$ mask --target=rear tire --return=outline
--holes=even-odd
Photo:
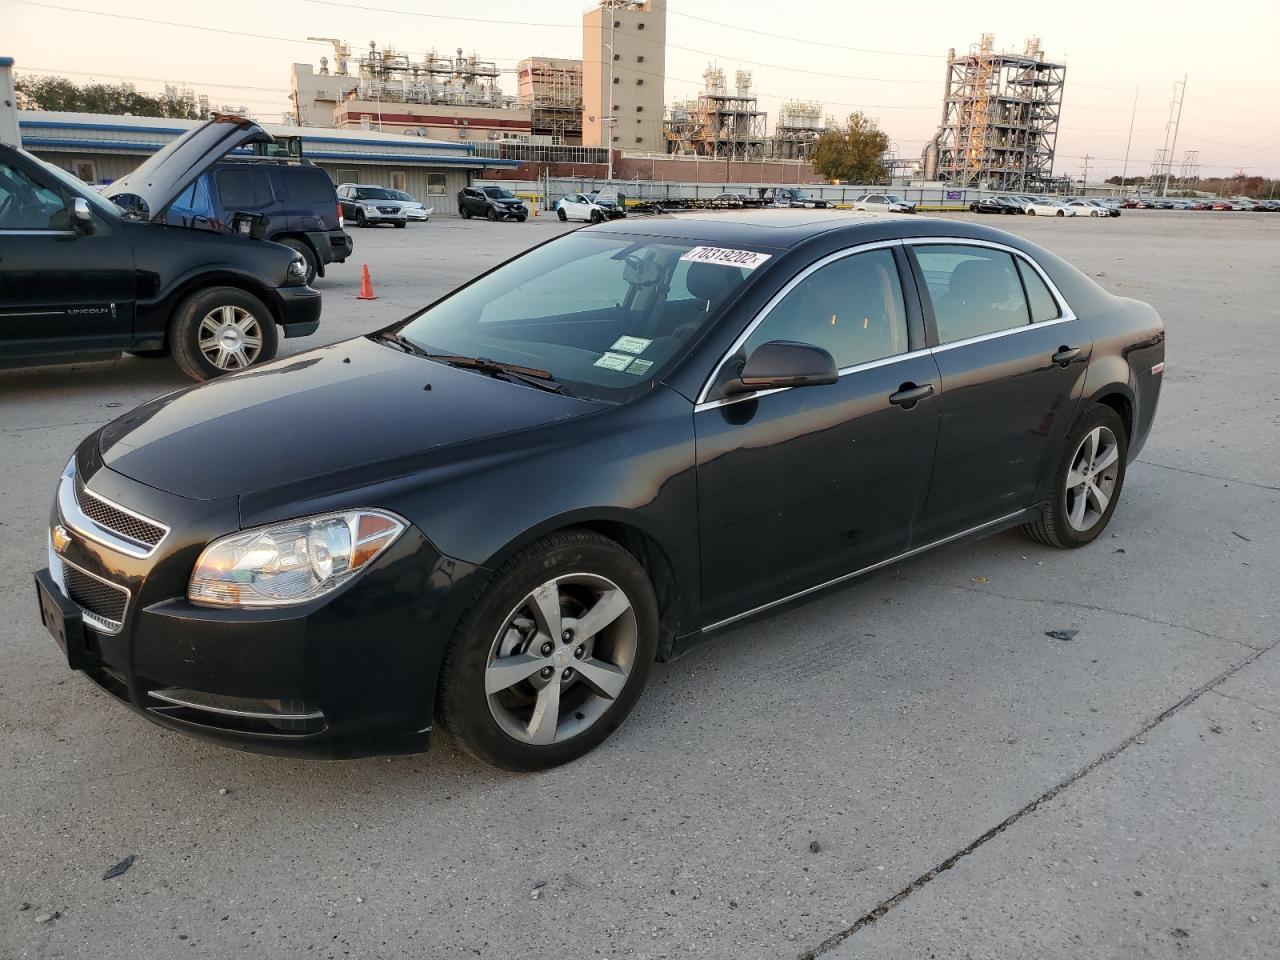
[[[1026,211],[1027,215],[1031,216],[1035,216],[1037,212],[1033,209],[1027,209]]]
[[[1022,527],[1024,534],[1033,540],[1061,549],[1074,549],[1090,543],[1102,533],[1111,519],[1122,491],[1127,465],[1127,438],[1122,420],[1112,408],[1102,404],[1092,404],[1081,416],[1064,441],[1061,456],[1052,473],[1052,497],[1041,518]],[[1100,503],[1099,497],[1106,497],[1105,505]]]
[[[314,281],[318,273],[319,263],[316,253],[307,242],[296,238],[288,238],[278,241],[297,252],[302,256],[306,264],[306,283],[309,287]]]
[[[1065,212],[1061,210],[1057,211],[1056,216],[1061,217],[1065,217]]]
[[[560,222],[566,222],[568,218],[566,212],[562,209],[557,209],[557,216]]]
[[[571,529],[543,537],[505,562],[461,619],[446,651],[439,678],[438,709],[442,721],[459,744],[482,761],[511,770],[537,770],[576,760],[602,742],[623,722],[641,694],[656,653],[659,621],[655,592],[643,567],[620,544],[589,530]]]
[[[168,339],[174,360],[182,371],[191,379],[202,382],[224,374],[264,363],[274,358],[278,347],[278,335],[274,319],[265,305],[252,295],[236,287],[218,286],[200,290],[190,295],[178,306],[171,320]]]
[[[470,209],[466,207],[459,207],[459,215],[464,219],[469,219],[472,217],[472,213]]]

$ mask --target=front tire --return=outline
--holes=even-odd
[[[600,744],[622,723],[640,696],[656,653],[659,616],[653,587],[643,567],[620,544],[590,530],[570,529],[540,539],[507,560],[460,621],[446,653],[439,680],[438,709],[445,726],[466,750],[485,762],[511,770],[540,770],[576,759]]]
[[[393,224],[395,228],[402,229],[407,226],[407,221],[397,221]]]
[[[1027,209],[1026,211],[1027,215],[1031,216],[1035,216],[1037,212],[1033,209]]]
[[[1127,466],[1127,438],[1123,422],[1114,409],[1102,404],[1093,404],[1078,420],[1063,445],[1063,452],[1053,474],[1052,499],[1040,520],[1022,526],[1023,532],[1033,540],[1062,549],[1078,548],[1095,540],[1108,525],[1121,494]]]
[[[492,222],[496,222],[499,218],[497,213],[494,208],[490,207],[486,213],[487,219]]]
[[[369,224],[367,216],[363,210],[358,210],[356,217],[356,225],[361,228],[367,228]]]
[[[1064,211],[1059,210],[1058,212],[1057,210],[1056,216],[1061,217],[1065,217],[1065,214],[1066,215]]]
[[[188,377],[199,382],[266,362],[274,358],[278,347],[278,336],[274,319],[265,305],[252,295],[236,287],[217,286],[195,292],[180,304],[171,320],[169,342],[175,362]]]
[[[590,214],[590,222],[593,224],[597,224],[603,221],[603,214],[598,210],[592,210]]]

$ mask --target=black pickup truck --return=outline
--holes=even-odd
[[[321,294],[308,286],[308,263],[295,249],[264,239],[266,218],[250,211],[228,212],[225,233],[177,225],[168,218],[172,204],[221,158],[233,149],[272,140],[257,124],[235,117],[219,117],[186,133],[99,194],[68,173],[17,148],[0,145],[0,366],[27,366],[58,362],[111,359],[123,351],[145,357],[171,355],[185,374],[198,381],[263,363],[275,356],[279,338],[312,334],[320,324]]]

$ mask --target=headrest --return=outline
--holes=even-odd
[[[973,259],[964,261],[957,266],[950,278],[948,290],[950,294],[970,303],[982,301],[989,303],[997,303],[1006,299],[1009,292],[1009,273],[999,262],[988,259]]]
[[[737,268],[719,265],[695,262],[690,264],[685,281],[686,287],[696,300],[717,301],[730,290],[741,276]]]

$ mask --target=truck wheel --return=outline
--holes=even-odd
[[[460,621],[446,652],[439,680],[438,713],[459,744],[487,763],[513,770],[545,769],[578,758],[602,742],[621,724],[640,696],[655,656],[658,633],[658,609],[653,587],[643,567],[622,546],[592,531],[572,529],[545,536],[507,561]]]
[[[169,342],[175,361],[181,370],[193,380],[203,381],[274,359],[278,345],[278,336],[274,319],[265,305],[256,297],[236,287],[218,286],[197,291],[185,299],[176,310],[170,323]]]
[[[303,258],[306,264],[306,284],[311,285],[317,276],[319,265],[318,258],[315,252],[307,242],[297,238],[286,238],[278,241],[299,253]]]

